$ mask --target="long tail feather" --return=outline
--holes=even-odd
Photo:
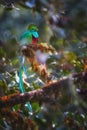
[[[26,74],[26,70],[25,66],[22,67],[20,67],[19,72],[19,87],[22,93],[25,93],[25,89],[23,85],[22,72],[24,69]],[[28,109],[29,109],[30,112],[32,112],[32,107],[30,103],[31,102],[27,102],[27,104],[26,104]]]
[[[19,80],[20,78],[19,82],[19,86],[22,93],[26,92],[25,91],[23,84],[22,75],[22,67],[20,67],[19,72]]]

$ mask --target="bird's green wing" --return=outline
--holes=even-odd
[[[21,44],[24,44],[22,45],[26,44],[25,45],[31,43],[32,43],[32,35],[31,31],[28,31],[28,30],[22,34],[20,38]]]
[[[25,38],[31,38],[32,33],[30,32],[32,31],[26,31],[21,35],[20,40],[21,40]]]

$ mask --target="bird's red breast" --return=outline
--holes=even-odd
[[[38,42],[38,38],[35,38],[33,35],[32,38],[32,44],[36,44]]]

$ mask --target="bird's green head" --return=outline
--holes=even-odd
[[[38,29],[37,25],[33,24],[30,24],[28,27],[28,31],[30,31],[31,35],[35,38],[39,38]]]
[[[31,24],[28,26],[28,30],[33,30],[38,31],[38,29],[37,25],[33,24]]]

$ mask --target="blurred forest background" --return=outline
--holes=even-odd
[[[87,0],[0,0],[0,130],[87,130]],[[21,54],[20,49],[20,37],[27,28],[30,23],[33,23],[38,26],[39,36],[39,44],[41,43],[45,44],[50,45],[56,50],[56,54],[51,54],[46,61],[47,73],[50,73],[50,82],[46,82],[44,78],[37,72],[31,69],[32,67],[30,64],[26,63],[28,76],[23,80],[25,89],[27,93],[22,95],[19,86],[19,78],[20,58]],[[29,98],[32,108],[33,112],[30,112],[27,107],[26,103]]]

